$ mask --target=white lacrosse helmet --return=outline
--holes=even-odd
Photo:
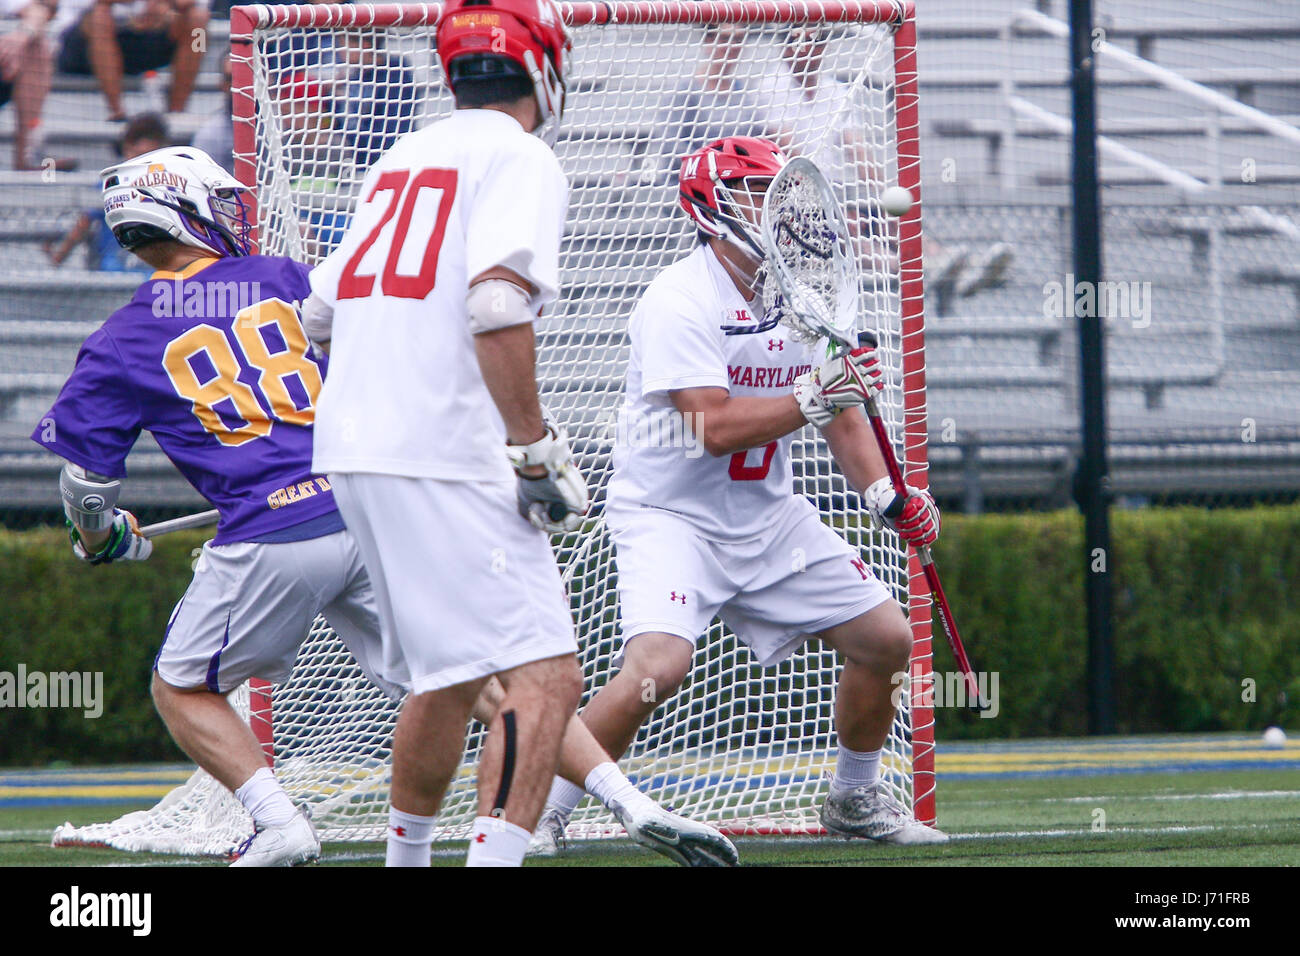
[[[249,205],[242,198],[246,188],[200,149],[185,146],[159,149],[104,169],[101,174],[106,222],[121,246],[129,251],[151,241],[172,240],[210,252],[219,257],[251,255],[251,226]]]

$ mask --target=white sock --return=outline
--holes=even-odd
[[[388,822],[386,857],[385,866],[390,867],[430,867],[431,843],[436,816],[424,816],[407,813],[390,806]]]
[[[612,810],[616,810],[620,807],[628,811],[656,809],[657,805],[633,786],[613,761],[599,765],[590,772],[585,781],[586,790]]]
[[[532,835],[521,827],[499,818],[489,817],[477,817],[471,831],[469,849],[466,861],[466,867],[518,867],[522,865]]]
[[[256,825],[264,828],[280,826],[291,821],[296,814],[297,810],[269,767],[262,767],[235,791],[235,795],[252,817]]]
[[[835,774],[831,787],[840,790],[854,789],[872,784],[878,779],[882,750],[870,752],[858,752],[851,750],[840,744],[838,750]]]
[[[586,795],[586,791],[580,787],[557,775],[554,780],[546,802],[547,807],[558,810],[567,817],[573,813],[577,806]]]

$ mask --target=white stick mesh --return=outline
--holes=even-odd
[[[554,540],[577,625],[588,696],[610,677],[618,614],[613,550],[601,516],[627,356],[625,323],[637,296],[657,272],[691,250],[695,238],[676,202],[677,159],[687,151],[727,134],[765,135],[818,162],[847,208],[861,267],[862,327],[877,330],[889,388],[881,409],[896,436],[901,434],[902,367],[897,223],[880,213],[879,193],[898,179],[893,115],[893,30],[867,21],[836,25],[815,78],[802,93],[783,50],[790,27],[820,27],[817,3],[793,21],[763,25],[646,23],[574,27],[568,106],[556,151],[573,187],[562,257],[562,300],[538,326],[538,375],[545,403],[568,430],[593,494],[593,518],[582,532]],[[423,25],[395,27],[271,27],[254,32],[251,86],[257,104],[255,158],[261,252],[316,261],[341,238],[366,167],[398,134],[446,115],[453,103],[441,84],[431,16]],[[834,757],[833,699],[839,669],[834,653],[812,645],[771,671],[760,669],[730,633],[716,622],[700,646],[684,689],[646,724],[622,766],[639,786],[665,805],[736,832],[807,832],[819,829],[816,813]],[[325,840],[383,839],[386,818],[388,746],[396,709],[368,684],[323,621],[317,621],[289,682],[274,689],[276,771],[294,799],[307,803]],[[907,605],[909,588],[906,558],[895,538],[874,533],[811,427],[794,442],[796,485]],[[191,798],[178,798],[142,828],[162,835],[154,848],[195,853],[233,846],[251,829],[245,813],[221,788],[190,783]],[[465,837],[474,814],[473,777],[483,730],[472,722],[463,765],[440,814],[441,838]],[[886,777],[899,800],[912,804],[912,745],[906,697],[883,763]],[[574,815],[571,838],[621,833],[609,814],[590,799]],[[110,838],[101,826],[89,841],[135,848],[152,838],[139,834]],[[196,805],[222,799],[222,813]],[[194,829],[182,842],[162,837]]]

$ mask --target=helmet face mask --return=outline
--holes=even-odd
[[[102,171],[106,222],[121,246],[130,251],[151,242],[170,240],[203,250],[219,257],[251,255],[251,210],[242,195],[247,189],[219,166],[206,153],[191,147],[170,147],[145,154]]]
[[[251,249],[252,239],[251,209],[244,200],[242,189],[221,188],[213,191],[210,203],[212,210],[215,214],[214,224],[232,246],[244,250],[241,254],[247,255]]]
[[[573,48],[554,0],[450,0],[438,25],[437,48],[448,86],[455,92],[455,85],[464,79],[452,66],[459,58],[470,55],[499,58],[517,65],[531,80],[540,118],[538,126],[530,131],[552,146],[558,133],[565,103],[564,54]]]
[[[715,189],[718,207],[715,218],[730,235],[721,237],[731,242],[747,257],[761,261],[765,256],[757,238],[761,227],[763,205],[767,189],[773,178],[766,174],[722,181]]]
[[[703,237],[722,239],[752,263],[755,271],[751,291],[761,299],[766,270],[765,255],[760,240],[762,215],[767,189],[787,159],[772,141],[749,137],[730,137],[710,143],[683,158],[679,179],[679,202]],[[747,325],[723,326],[725,334],[750,334],[769,330],[777,324],[775,317],[764,316],[761,321]]]

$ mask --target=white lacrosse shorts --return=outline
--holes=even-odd
[[[547,535],[531,526],[517,511],[515,481],[454,481],[368,473],[336,473],[328,475],[341,513],[357,540],[374,586],[381,624],[387,641],[400,647],[412,677],[412,693],[435,691],[552,657],[577,654],[575,631],[567,597]]]
[[[607,509],[606,518],[615,547],[624,644],[640,634],[658,632],[676,635],[696,645],[715,616],[719,616],[764,667],[781,662],[812,635],[860,616],[891,598],[889,590],[874,575],[860,554],[821,521],[816,509],[800,495],[774,510],[770,531],[740,542],[723,542],[705,537],[685,518],[657,508]],[[622,663],[621,647],[615,663]]]
[[[154,667],[166,684],[183,689],[202,687],[224,695],[254,676],[275,683],[287,678],[316,616],[322,613],[369,678],[387,694],[397,699],[409,684],[409,675],[397,647],[384,648],[375,598],[355,540],[347,530],[301,541],[280,543],[237,543],[220,546],[205,544],[196,563],[194,579],[173,612]]]

